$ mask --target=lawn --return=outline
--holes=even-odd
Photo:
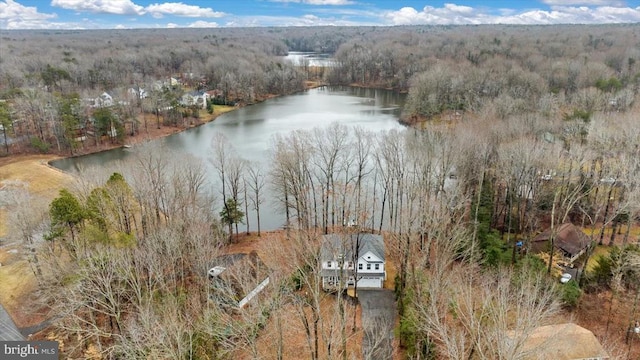
[[[0,158],[0,239],[6,236],[9,230],[8,225],[9,220],[8,213],[11,207],[8,203],[10,199],[10,191],[14,189],[21,188],[28,190],[31,195],[41,197],[49,201],[55,197],[60,189],[71,184],[72,180],[71,176],[48,165],[48,162],[59,157],[51,155],[29,155],[27,156],[19,156]]]
[[[52,155],[29,155],[0,158],[0,201],[0,224],[0,256],[0,301],[13,316],[18,326],[24,326],[30,323],[32,318],[35,314],[28,304],[28,296],[34,292],[36,285],[36,281],[27,259],[22,255],[22,246],[9,234],[10,228],[10,214],[13,208],[24,205],[11,203],[11,191],[18,189],[26,189],[33,196],[49,202],[57,195],[60,189],[71,184],[73,180],[71,176],[48,165],[48,161],[58,158]]]
[[[601,256],[606,256],[609,252],[611,248],[607,246],[603,245],[597,245],[593,252],[593,253],[587,264],[586,268],[587,272],[592,272],[597,263],[597,259]]]

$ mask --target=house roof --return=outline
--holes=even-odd
[[[362,233],[348,235],[332,234],[324,235],[321,250],[321,259],[324,260],[337,258],[339,254],[343,254],[345,259],[353,259],[353,251],[357,251],[358,257],[370,251],[384,262],[385,258],[384,243],[382,235]],[[355,249],[355,245],[359,243],[359,249]]]
[[[248,254],[241,253],[221,255],[215,258],[210,265],[210,270],[209,274],[212,284],[220,285],[225,295],[228,295],[238,300],[244,298],[269,277],[269,269],[255,251]]]
[[[564,223],[558,228],[554,242],[554,246],[564,251],[573,256],[579,253],[584,249],[589,246],[590,240],[588,236],[573,224],[569,223]],[[551,230],[550,228],[537,236],[531,241],[535,242],[542,242],[550,240],[551,234]]]
[[[524,343],[523,350],[525,354],[521,359],[526,360],[551,359],[560,360],[571,360],[597,358],[609,359],[609,356],[592,332],[578,325],[571,323],[543,326],[533,330]]]
[[[0,303],[0,341],[22,341],[26,339],[19,331],[13,320],[9,314]]]

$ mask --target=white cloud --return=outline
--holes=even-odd
[[[586,7],[554,7],[553,12],[562,14],[573,23],[630,23],[640,21],[640,7],[635,8],[623,7],[616,7],[604,6],[593,9]]]
[[[196,21],[188,25],[188,27],[193,28],[215,28],[219,27],[219,24],[215,22],[200,21]]]
[[[166,26],[166,28],[179,28],[180,26],[178,24],[172,23],[168,23]]]
[[[210,8],[202,8],[198,6],[185,4],[181,2],[176,3],[171,3],[153,4],[146,7],[145,10],[153,16],[159,18],[165,15],[169,15],[187,17],[205,17],[209,18],[216,17],[221,17],[225,15],[224,13],[214,11]]]
[[[84,11],[94,13],[100,13],[124,15],[140,15],[144,13],[144,7],[137,5],[130,0],[52,0],[51,5],[74,11]]]
[[[445,3],[444,6],[445,9],[454,13],[468,14],[472,14],[474,10],[472,7],[456,5],[451,3]]]
[[[51,27],[49,20],[57,17],[57,14],[47,14],[38,12],[37,7],[32,7],[24,6],[12,0],[5,0],[4,2],[0,2],[0,29],[39,29]]]
[[[312,14],[308,14],[301,17],[285,16],[254,16],[230,18],[224,25],[226,27],[248,27],[271,26],[279,26],[283,27],[290,26],[364,26],[362,25],[371,26],[380,25],[380,22],[369,21],[371,22],[355,21],[345,19],[329,17],[320,17]]]
[[[126,27],[181,27],[288,26],[314,26],[337,25],[349,26],[368,25],[403,25],[426,24],[442,25],[453,24],[564,24],[635,23],[640,22],[640,7],[627,7],[622,0],[540,0],[551,7],[522,9],[510,8],[489,8],[485,6],[473,7],[447,3],[439,7],[427,6],[421,9],[410,7],[387,10],[376,10],[368,6],[316,7],[312,14],[300,16],[264,16],[260,15],[236,16],[215,11],[211,8],[185,4],[181,2],[159,2],[144,7],[136,4],[142,0],[51,0],[51,5],[82,13],[125,15],[129,18],[148,15],[158,18],[172,16],[195,18],[193,23],[150,24],[142,21]],[[101,19],[97,16],[92,16],[92,21],[71,20],[67,22],[53,22],[59,16],[54,13],[41,13],[36,6],[23,6],[15,0],[0,0],[0,29],[68,29],[91,28],[120,28],[125,21],[122,17],[114,20]],[[315,5],[337,5],[356,4],[354,0],[268,0],[281,2],[300,3]],[[224,22],[194,21],[223,17],[227,17]],[[387,6],[393,6],[394,2],[382,2]]]
[[[389,25],[406,25],[429,24],[437,25],[490,24],[588,24],[611,23],[627,23],[640,22],[640,8],[603,6],[593,8],[585,6],[555,6],[550,10],[533,9],[522,12],[504,9],[496,9],[496,13],[489,12],[483,8],[474,8],[452,4],[447,4],[439,8],[428,6],[419,11],[411,7],[405,7],[398,10],[384,13],[383,17]]]
[[[622,7],[626,6],[625,1],[621,0],[543,0],[542,2],[550,6],[603,6]]]
[[[300,3],[314,5],[349,5],[355,3],[351,0],[271,0],[272,2],[295,3]]]
[[[305,3],[313,5],[346,5],[353,4],[353,2],[348,0],[303,0],[303,3]]]
[[[462,7],[464,11],[460,11],[456,5],[446,3],[444,8],[436,8],[431,6],[427,6],[420,11],[410,7],[404,7],[397,11],[388,12],[385,16],[393,25],[403,25],[426,24],[442,25],[447,24],[479,24],[486,20],[486,16],[484,16],[479,12],[467,7]]]

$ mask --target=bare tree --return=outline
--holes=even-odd
[[[246,202],[251,204],[256,213],[257,231],[259,237],[261,235],[260,206],[264,201],[263,196],[263,191],[265,184],[265,177],[260,168],[256,163],[247,165],[247,170],[244,177],[245,183],[245,189],[249,190],[246,197]]]
[[[316,177],[322,189],[322,202],[323,230],[326,235],[329,231],[329,219],[332,227],[336,225],[336,211],[338,206],[336,196],[337,190],[335,186],[336,177],[340,166],[339,161],[342,154],[346,149],[348,137],[348,132],[347,128],[335,123],[325,130],[315,129],[313,133],[312,141],[315,155],[312,161],[315,165]]]
[[[236,209],[230,209],[228,199],[232,199],[237,206],[241,206],[242,200],[240,197],[242,183],[241,182],[244,165],[244,161],[236,155],[232,145],[223,134],[218,133],[212,141],[212,146],[214,150],[214,157],[211,161],[218,174],[219,179],[221,183],[221,191],[224,211],[229,214]],[[232,222],[228,222],[230,239],[232,238],[233,232]],[[236,233],[238,232],[237,223],[236,224]]]
[[[40,244],[48,227],[47,220],[47,209],[45,200],[32,196],[26,189],[16,188],[9,192],[9,205],[14,210],[10,212],[9,223],[12,229],[9,234],[16,234],[16,236],[23,244],[29,255],[29,262],[36,279],[39,284],[42,280],[42,269],[38,253],[39,253]]]
[[[461,359],[471,358],[490,359],[502,358],[507,359],[517,359],[525,354],[524,344],[535,328],[550,320],[559,309],[553,285],[548,283],[542,274],[528,270],[518,276],[509,272],[498,274],[479,274],[471,267],[456,265],[445,272],[429,277],[427,288],[431,295],[427,298],[417,298],[413,308],[420,321],[419,328],[435,341],[438,353],[443,357]],[[446,315],[453,310],[456,314],[455,320]],[[512,281],[512,277],[519,277],[519,282]]]

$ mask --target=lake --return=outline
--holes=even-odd
[[[265,165],[269,160],[269,151],[273,136],[278,133],[286,133],[296,130],[311,130],[317,127],[324,127],[336,122],[348,126],[358,126],[374,132],[404,128],[398,121],[405,98],[403,94],[385,90],[344,87],[321,87],[292,95],[275,98],[261,103],[241,108],[220,116],[212,122],[163,138],[151,141],[152,146],[164,146],[166,151],[183,151],[203,160],[208,168],[209,180],[213,182],[217,181],[217,175],[209,161],[212,157],[211,141],[218,132],[224,134],[234,146],[237,153],[242,158]],[[135,146],[130,149],[117,149],[79,157],[64,159],[52,162],[53,166],[68,172],[76,172],[80,169],[96,166],[103,166],[116,161],[125,160],[135,153]],[[272,211],[273,203],[267,195],[267,200],[261,210],[261,229],[270,230],[281,228],[284,223],[284,215]],[[249,213],[249,219],[255,230],[255,214]]]

